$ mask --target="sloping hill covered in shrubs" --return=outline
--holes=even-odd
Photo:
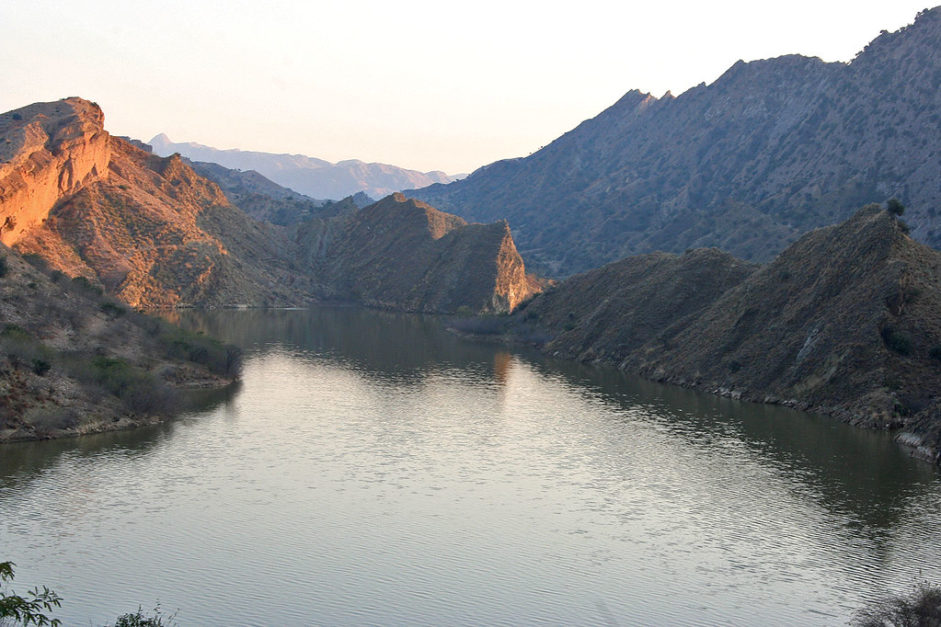
[[[183,390],[189,387],[218,387],[237,379],[241,366],[240,350],[207,337],[186,332],[164,321],[136,312],[108,296],[83,277],[70,278],[58,271],[50,270],[39,256],[22,257],[5,246],[0,246],[0,441],[47,438],[89,433],[143,425],[166,418],[186,406]]]

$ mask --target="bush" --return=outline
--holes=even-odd
[[[87,293],[97,295],[99,296],[103,294],[103,289],[100,287],[94,284],[87,278],[83,276],[77,276],[72,279],[72,286],[80,293]]]
[[[119,617],[113,627],[171,627],[174,623],[176,614],[168,616],[163,613],[158,605],[152,611],[154,615],[148,616],[144,614],[141,607],[134,613],[128,613]]]
[[[126,314],[127,310],[124,307],[109,301],[105,301],[100,306],[100,310],[110,318],[115,319]]]
[[[854,618],[853,624],[861,627],[935,627],[941,624],[941,587],[931,586],[924,582],[915,587],[910,593],[889,598],[876,602],[869,607],[859,611]]]
[[[234,377],[240,374],[242,366],[242,353],[238,347],[231,345],[226,345],[216,339],[195,333],[164,323],[164,327],[158,339],[168,357],[190,361],[205,366],[212,373],[224,376]]]
[[[8,360],[15,367],[30,368],[36,375],[43,376],[52,368],[50,361],[54,356],[53,351],[17,325],[7,324],[0,333],[0,354],[5,353]]]
[[[930,349],[929,354],[930,357],[936,360],[941,361],[941,345],[935,345]]]
[[[24,416],[24,421],[33,427],[34,430],[40,435],[49,435],[56,431],[74,428],[80,423],[80,416],[74,409],[61,407],[49,407],[47,408],[34,408],[28,411]]]
[[[890,325],[885,325],[880,332],[884,343],[886,347],[895,352],[905,356],[910,355],[913,349],[913,342],[910,335],[897,329]]]
[[[887,211],[891,214],[895,216],[899,216],[903,215],[905,210],[905,206],[896,198],[892,198],[887,201]]]
[[[176,395],[166,386],[152,376],[129,364],[122,359],[98,356],[91,359],[90,379],[121,400],[128,409],[134,412],[152,414],[172,412],[176,408],[177,402]]]
[[[61,607],[61,599],[56,593],[43,586],[41,593],[38,587],[28,592],[26,597],[17,596],[12,590],[8,592],[0,589],[0,623],[6,623],[5,619],[11,619],[25,625],[31,625],[57,627],[62,624],[59,619],[51,618],[45,614],[55,607]],[[12,581],[14,575],[13,562],[0,562],[0,583]]]
[[[40,358],[36,358],[32,360],[32,369],[35,374],[39,376],[44,376],[51,368],[51,364],[44,359]]]

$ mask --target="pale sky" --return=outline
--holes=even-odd
[[[932,5],[906,0],[798,0],[774,4],[754,0],[525,2],[480,0],[458,3],[443,0],[266,2],[235,0],[0,0],[0,111],[70,96],[82,96],[103,106],[108,131],[145,140],[163,131],[174,141],[193,141],[217,147],[304,154],[332,161],[355,158],[426,171],[468,172],[498,159],[525,156],[602,111],[633,87],[660,96],[669,89],[676,95],[701,82],[710,83],[738,59],[752,60],[796,52],[830,61],[848,61],[883,29],[893,31],[911,22],[918,11]]]

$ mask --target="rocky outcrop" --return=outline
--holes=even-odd
[[[237,170],[254,170],[281,185],[314,198],[341,199],[359,192],[363,192],[376,199],[404,189],[423,187],[436,183],[446,183],[455,179],[440,171],[422,172],[397,167],[393,165],[350,160],[333,163],[320,159],[299,155],[278,154],[237,150],[222,150],[191,142],[181,143],[172,142],[166,135],[160,134],[149,141],[155,152],[165,156],[178,153],[195,161],[214,163]]]
[[[682,256],[655,254],[625,260],[572,278],[535,300],[511,319],[511,335],[535,325],[544,332],[544,349],[552,354],[614,365],[643,377],[743,399],[785,404],[832,415],[858,425],[883,429],[901,429],[905,443],[922,449],[921,454],[938,460],[941,426],[941,270],[941,254],[909,238],[905,224],[878,206],[869,206],[842,224],[809,232],[770,263],[758,268],[713,250],[691,251]]]
[[[74,193],[61,197],[44,223],[23,232],[16,243],[18,251],[42,255],[54,267],[72,276],[81,275],[101,284],[110,292],[135,307],[167,307],[183,305],[275,304],[290,305],[310,300],[308,285],[290,268],[292,247],[286,236],[265,225],[253,221],[228,202],[217,186],[196,175],[178,156],[165,159],[144,152],[119,139],[112,138],[108,178],[90,181]]]
[[[3,241],[22,252],[40,255],[54,268],[70,276],[83,276],[135,307],[160,307],[184,305],[271,304],[291,305],[311,301],[314,284],[292,269],[294,247],[290,238],[273,227],[253,221],[230,203],[216,185],[199,176],[177,156],[163,159],[105,131],[103,114],[97,105],[75,97],[57,102],[35,104],[0,116],[0,144],[5,150],[0,167],[0,215]]]
[[[438,211],[426,204],[395,194],[352,214],[308,223],[299,232],[298,239],[312,272],[330,286],[331,298],[412,311],[452,312],[462,308],[475,312],[509,312],[540,289],[539,282],[526,274],[524,264],[515,247],[508,226],[504,221],[488,225],[468,224],[460,218]]]
[[[109,136],[103,128],[103,114],[97,105],[78,98],[71,98],[57,102],[35,104],[0,115],[0,241],[8,245],[16,244],[30,229],[41,225],[60,198],[78,191],[86,185],[107,178],[111,152]]]
[[[470,220],[489,221],[506,218],[513,224],[517,243],[531,267],[554,276],[567,276],[628,256],[659,250],[679,252],[696,247],[717,247],[749,260],[767,261],[808,230],[845,220],[861,205],[897,197],[910,209],[906,216],[916,240],[941,247],[941,188],[938,183],[939,138],[937,112],[941,109],[941,91],[935,88],[941,76],[941,7],[920,13],[914,24],[895,33],[883,33],[850,63],[829,63],[797,55],[734,65],[711,85],[699,85],[676,97],[668,94],[659,99],[633,90],[606,110],[527,158],[502,161],[483,167],[464,180],[406,193]]]

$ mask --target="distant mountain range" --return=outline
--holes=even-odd
[[[222,150],[196,143],[174,143],[164,134],[160,134],[149,141],[156,155],[167,156],[177,153],[194,161],[215,163],[232,169],[257,171],[274,182],[310,197],[320,199],[341,199],[362,191],[373,198],[381,198],[404,189],[419,188],[438,183],[449,183],[456,179],[441,171],[421,172],[397,167],[393,165],[350,160],[333,163],[324,160],[302,155],[279,154],[232,149]]]
[[[711,85],[700,85],[677,97],[667,94],[660,99],[633,90],[595,118],[585,122],[529,157],[495,162],[459,181],[407,192],[435,206],[473,221],[510,220],[517,244],[529,264],[552,275],[564,276],[627,256],[657,250],[680,252],[692,247],[715,246],[749,260],[766,261],[807,230],[843,220],[862,205],[897,197],[909,208],[906,218],[916,239],[938,248],[941,242],[941,7],[921,12],[913,24],[894,33],[883,32],[850,63],[832,63],[796,55],[746,63],[739,61]]]

